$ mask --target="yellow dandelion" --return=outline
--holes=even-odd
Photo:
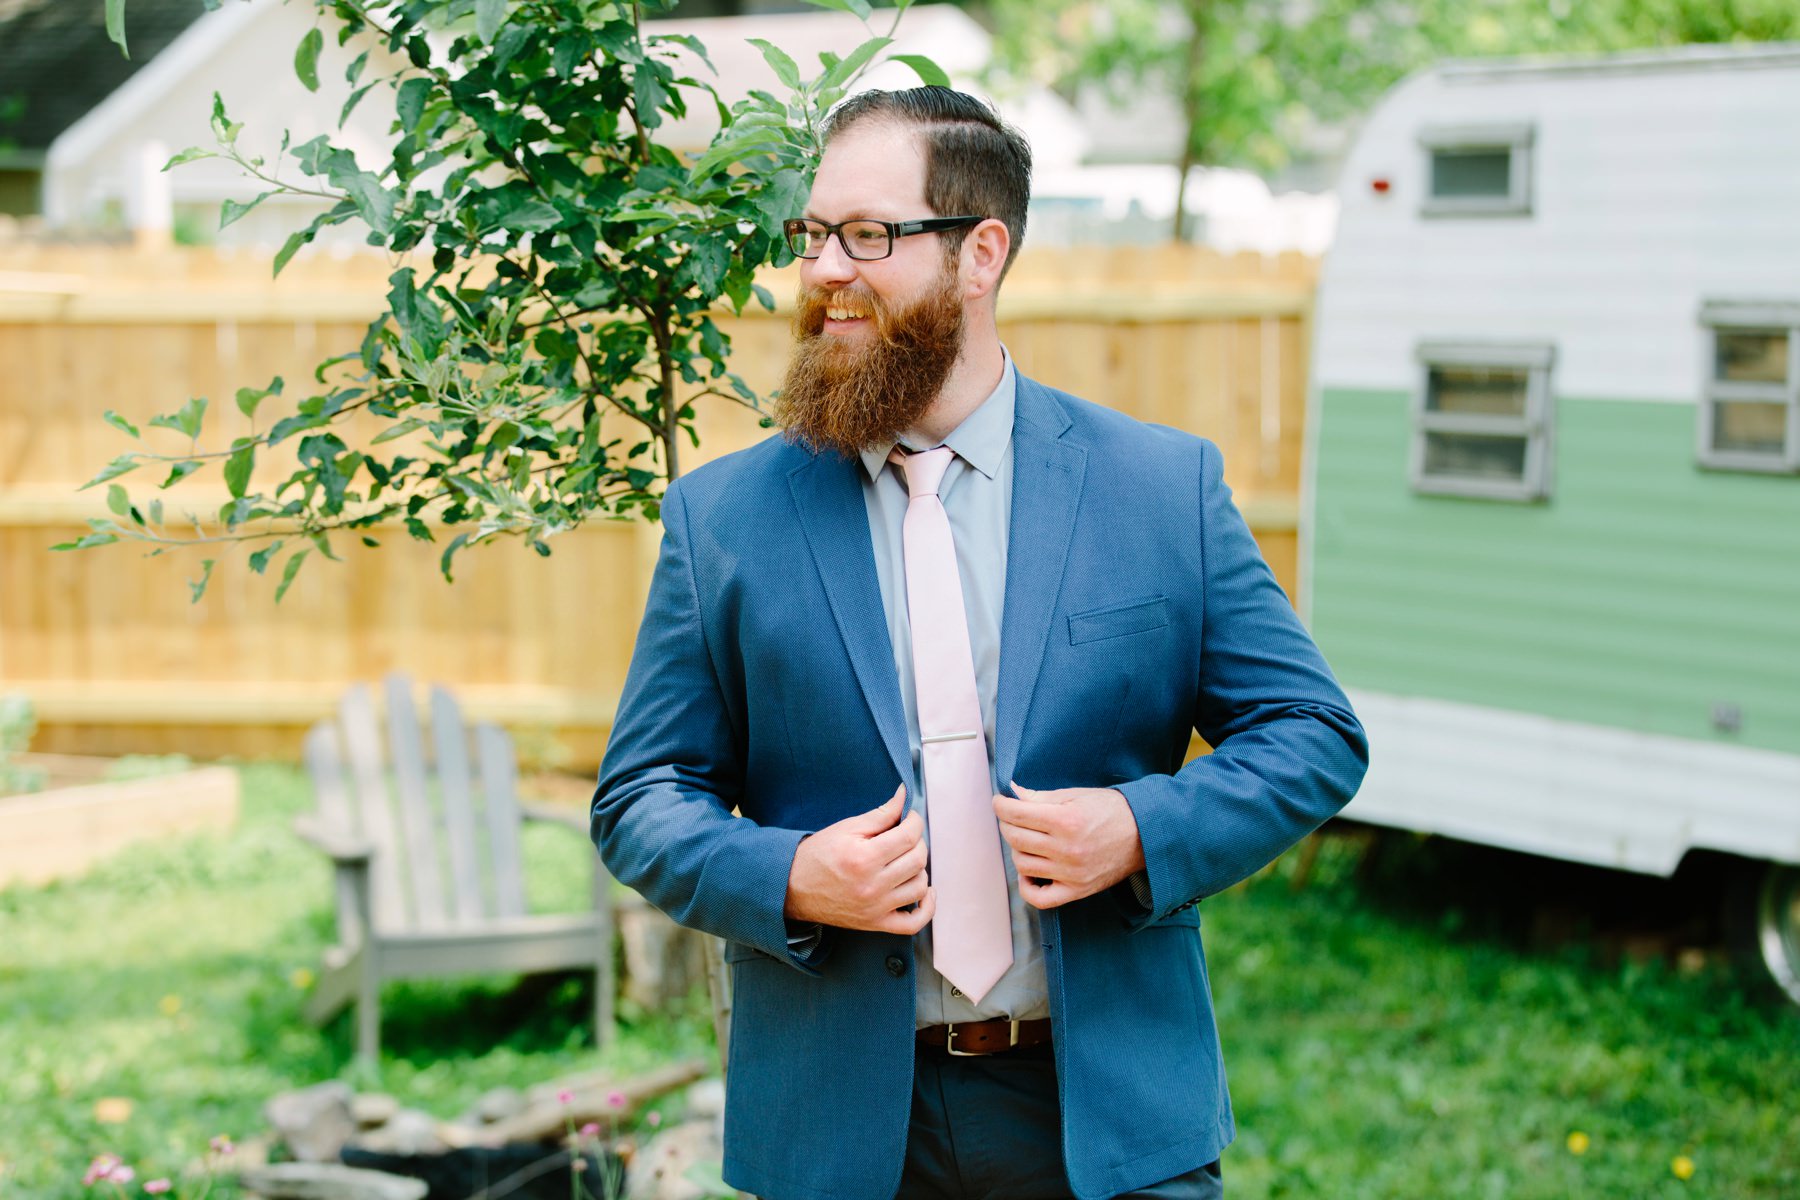
[[[1566,1140],[1567,1149],[1571,1153],[1578,1156],[1586,1153],[1590,1145],[1590,1137],[1584,1132],[1577,1130],[1569,1133]]]
[[[134,1106],[130,1099],[122,1097],[106,1097],[97,1101],[94,1107],[94,1116],[96,1121],[103,1124],[122,1124],[130,1118]]]
[[[289,982],[295,990],[305,990],[311,987],[315,978],[314,972],[310,969],[305,967],[297,967],[289,973]]]
[[[1672,1159],[1670,1166],[1672,1173],[1678,1178],[1685,1181],[1692,1178],[1696,1169],[1695,1162],[1687,1155],[1678,1155]]]
[[[176,994],[167,994],[159,1002],[159,1010],[166,1016],[174,1017],[182,1008],[182,999]]]

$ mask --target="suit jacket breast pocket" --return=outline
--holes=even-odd
[[[1148,632],[1166,627],[1169,623],[1169,605],[1167,597],[1161,595],[1137,599],[1073,615],[1068,618],[1070,644],[1076,645]]]

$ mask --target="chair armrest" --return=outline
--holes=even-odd
[[[522,820],[562,825],[585,835],[589,832],[588,820],[583,812],[563,806],[520,804],[519,810]]]
[[[366,865],[373,854],[373,846],[359,836],[325,823],[312,816],[301,816],[294,819],[292,827],[298,836],[343,866]]]

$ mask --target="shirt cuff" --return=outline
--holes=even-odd
[[[790,955],[802,964],[810,965],[823,943],[823,928],[822,924],[801,922],[785,918],[787,933],[787,944]]]

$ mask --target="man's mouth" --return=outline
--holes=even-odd
[[[866,318],[869,314],[866,310],[856,307],[836,305],[831,305],[826,308],[826,317],[833,321],[850,321]]]

